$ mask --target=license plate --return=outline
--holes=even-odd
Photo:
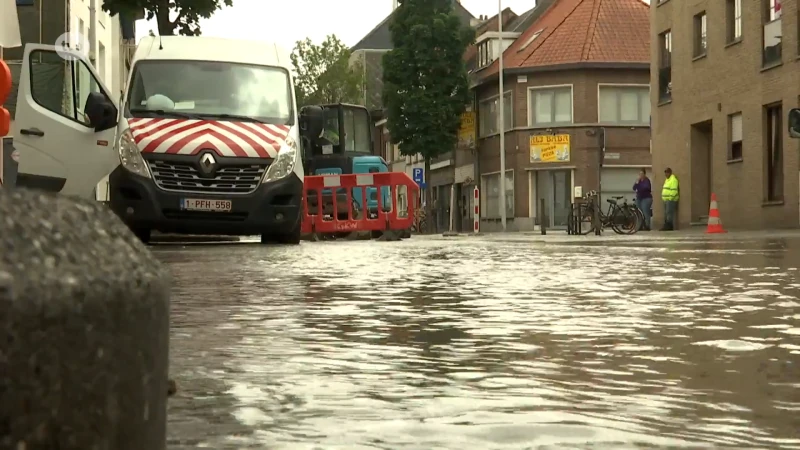
[[[181,209],[191,211],[220,212],[230,212],[232,209],[232,201],[228,200],[191,199],[181,199]]]

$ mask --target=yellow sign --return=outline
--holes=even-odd
[[[534,135],[530,136],[530,163],[537,163],[570,162],[570,135],[566,134],[560,135]]]
[[[462,113],[461,118],[460,126],[458,134],[458,143],[459,147],[467,147],[469,148],[474,147],[476,138],[475,122],[475,112],[471,111]]]

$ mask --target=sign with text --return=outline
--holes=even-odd
[[[470,148],[474,147],[476,139],[475,116],[475,111],[468,111],[461,114],[461,118],[458,136],[458,146]]]
[[[534,135],[530,136],[530,163],[547,163],[570,162],[570,135],[566,134],[558,135]]]

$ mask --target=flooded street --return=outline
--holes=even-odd
[[[800,299],[800,239],[649,240],[543,240],[522,236],[515,238],[412,239],[401,242],[328,242],[289,247],[265,247],[249,244],[153,247],[153,251],[172,271],[174,282],[172,313],[171,370],[180,390],[170,401],[170,449],[503,449],[685,447],[800,448]]]

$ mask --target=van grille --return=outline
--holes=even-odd
[[[148,161],[154,180],[159,188],[168,191],[202,193],[248,194],[253,192],[257,189],[264,174],[270,163],[255,164],[251,163],[243,164],[228,164],[218,168],[213,176],[204,176],[192,162],[175,162],[156,160]]]

